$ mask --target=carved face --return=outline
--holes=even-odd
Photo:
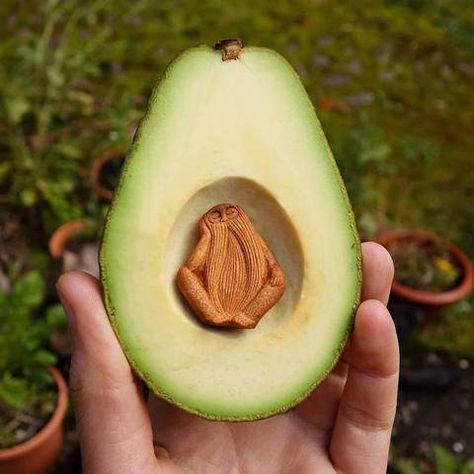
[[[230,204],[221,204],[216,206],[215,206],[206,213],[204,217],[205,220],[208,225],[211,226],[215,224],[226,222],[230,220],[238,218],[241,214],[241,210],[238,206]]]
[[[268,275],[267,263],[255,229],[247,214],[238,205],[220,204],[210,210],[202,217],[210,232],[211,238],[208,261],[205,272],[205,285],[214,304],[222,310],[231,313],[242,309],[248,302],[252,300],[262,287]]]

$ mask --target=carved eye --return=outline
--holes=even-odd
[[[215,222],[219,222],[221,221],[221,217],[219,211],[214,211],[209,214],[209,218],[210,222],[214,223]]]
[[[227,207],[225,211],[226,217],[230,218],[234,218],[238,216],[238,210],[234,207]]]

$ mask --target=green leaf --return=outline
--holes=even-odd
[[[30,207],[34,204],[35,204],[37,200],[37,196],[35,191],[32,189],[25,189],[20,192],[20,197],[21,201],[26,207]]]
[[[81,151],[79,147],[75,144],[68,143],[66,142],[62,142],[64,143],[59,143],[56,147],[56,151],[60,154],[61,154],[68,158],[77,158],[81,156]],[[70,190],[74,185],[72,182],[69,186]]]
[[[417,466],[416,461],[415,461],[411,459],[401,459],[397,462],[396,467],[399,474],[422,474],[422,472]]]
[[[460,474],[474,474],[474,458],[467,461],[462,468],[460,472]]]
[[[13,94],[5,100],[6,104],[5,104],[7,111],[8,117],[11,123],[18,124],[26,113],[30,110],[30,104],[23,98]]]
[[[55,383],[54,378],[50,372],[44,367],[35,366],[37,367],[30,367],[29,370],[25,371],[25,378],[32,393],[36,396],[43,394],[52,387],[54,387]]]
[[[56,304],[49,307],[46,312],[46,317],[47,323],[50,329],[58,327],[65,327],[67,324],[67,319],[63,308],[61,304]]]
[[[32,359],[35,364],[45,367],[48,367],[55,364],[56,362],[56,357],[51,353],[45,350],[37,350],[39,351],[35,352]]]
[[[2,181],[10,170],[11,167],[9,163],[7,162],[3,162],[5,163],[0,163],[0,181]]]
[[[454,456],[448,451],[440,445],[433,445],[433,451],[435,459],[436,472],[439,474],[457,474],[460,465]]]
[[[380,162],[385,160],[389,155],[391,151],[391,147],[387,144],[383,143],[362,151],[359,156],[359,159],[362,164],[366,164],[372,162]]]
[[[18,279],[14,285],[12,292],[12,296],[14,299],[16,304],[20,304],[27,308],[31,309],[37,306],[42,301],[45,289],[45,286],[42,278],[38,271],[32,271]]]
[[[13,377],[9,372],[5,373],[0,381],[0,398],[8,405],[18,410],[22,410],[25,406],[27,402],[29,392],[27,386],[26,381],[22,379]]]
[[[51,87],[56,88],[60,87],[64,84],[66,79],[64,75],[60,69],[56,67],[51,67],[51,66],[46,68],[46,73]]]

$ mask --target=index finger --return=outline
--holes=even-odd
[[[399,359],[397,336],[393,322],[385,306],[388,297],[393,271],[393,265],[387,252],[375,243],[369,251],[378,252],[379,263],[372,256],[364,266],[364,277],[367,281],[367,285],[363,292],[363,298],[369,298],[362,303],[357,311],[354,330],[345,358],[349,369],[349,373],[338,408],[336,423],[333,433],[330,447],[331,457],[336,467],[345,472],[364,472],[379,473],[386,472],[386,468],[391,431],[396,407]]]
[[[348,362],[350,339],[338,363],[333,371],[311,395],[296,408],[306,421],[311,422],[314,427],[324,432],[328,432],[333,429],[340,399],[345,386],[349,366]],[[361,245],[362,257],[363,278],[361,300],[375,299],[386,304],[389,295],[393,273],[393,263],[387,251],[380,245],[374,242],[366,242]]]
[[[379,301],[386,305],[388,301],[389,296],[394,273],[394,265],[389,253],[383,246],[374,242],[366,242],[362,244],[362,253],[363,257],[362,261],[363,281],[361,299],[362,302],[370,299],[374,299]]]

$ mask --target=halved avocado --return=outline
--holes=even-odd
[[[152,97],[132,147],[105,228],[100,256],[101,272],[108,315],[127,358],[153,392],[188,411],[215,420],[255,420],[288,410],[309,394],[333,367],[350,332],[353,314],[359,302],[361,276],[359,240],[347,194],[312,105],[295,71],[280,55],[268,49],[236,46],[237,50],[218,50],[203,46],[185,51],[169,66]],[[201,324],[176,288],[176,274],[199,238],[197,222],[208,209],[225,202],[235,203],[245,210],[277,259],[286,275],[286,290],[280,301],[268,312],[255,329],[222,329]]]

